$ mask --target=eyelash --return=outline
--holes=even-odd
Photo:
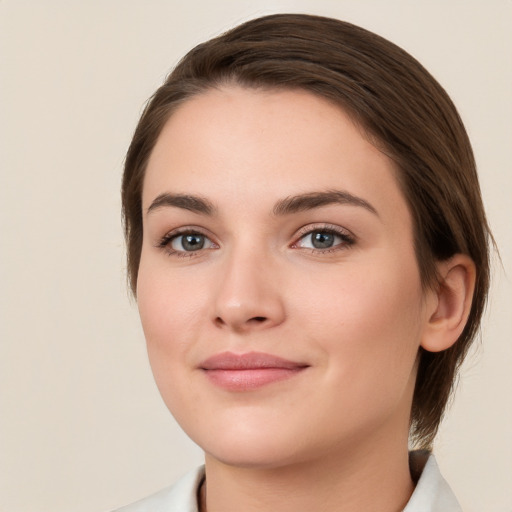
[[[307,225],[300,229],[297,235],[296,240],[292,245],[292,247],[297,247],[298,243],[307,236],[316,233],[330,234],[339,237],[342,242],[332,247],[322,249],[318,248],[303,248],[313,254],[326,254],[346,249],[355,244],[356,238],[347,230],[338,226],[330,224],[321,224],[317,225]]]
[[[219,246],[211,241],[209,237],[204,233],[197,229],[191,228],[184,228],[172,231],[163,236],[156,245],[156,247],[166,251],[169,256],[175,256],[181,258],[188,258],[198,256],[203,250],[207,250],[211,248],[202,249],[202,248],[195,251],[182,251],[176,250],[171,247],[172,242],[177,238],[189,235],[194,236],[201,236],[208,240],[217,248]]]
[[[189,228],[182,228],[168,233],[161,238],[156,245],[157,248],[164,250],[170,256],[175,256],[181,258],[187,258],[199,256],[203,251],[219,247],[206,234],[197,229]],[[299,242],[307,236],[316,233],[322,233],[336,236],[341,239],[341,243],[328,248],[307,248],[303,247],[302,249],[308,251],[312,254],[326,254],[345,249],[353,245],[356,241],[355,237],[347,230],[335,225],[327,224],[319,225],[307,225],[300,229],[291,247],[300,249]],[[201,248],[195,251],[183,251],[172,249],[171,244],[175,239],[185,235],[200,236],[208,240],[215,247]]]

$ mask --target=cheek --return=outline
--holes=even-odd
[[[420,343],[422,327],[422,290],[418,272],[415,264],[411,264],[409,259],[390,261],[381,258],[372,266],[362,264],[360,269],[355,265],[348,271],[342,271],[325,276],[316,276],[315,281],[311,281],[307,295],[303,293],[303,300],[297,302],[297,308],[303,308],[302,315],[296,315],[297,318],[307,318],[309,331],[328,354],[330,361],[336,362],[332,367],[333,377],[359,382],[361,386],[370,388],[378,382],[382,386],[386,380],[392,385],[402,385],[409,379]]]
[[[145,257],[143,252],[138,276],[137,287],[137,299],[140,316],[148,345],[172,345],[171,341],[177,338],[177,334],[183,334],[186,339],[186,331],[195,329],[197,321],[201,316],[201,310],[204,306],[203,295],[193,280],[184,273],[171,272],[165,262],[160,261],[160,258]]]
[[[201,295],[194,286],[187,286],[187,282],[182,282],[170,273],[168,269],[161,268],[159,263],[146,260],[142,257],[137,284],[137,297],[138,307],[146,341],[149,359],[155,380],[165,401],[169,401],[169,394],[166,390],[180,385],[183,380],[178,378],[181,372],[185,371],[190,340],[194,339],[196,333],[199,328],[198,319],[205,317],[201,310]]]

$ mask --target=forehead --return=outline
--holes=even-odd
[[[397,171],[393,161],[372,145],[347,113],[327,100],[302,90],[260,90],[231,86],[207,91],[188,100],[175,111],[162,130],[149,160],[145,179],[143,199],[145,206],[162,192],[194,193],[200,195],[225,197],[230,194],[232,200],[246,201],[257,196],[260,202],[312,190],[343,189],[360,196],[371,194],[379,202],[387,199],[404,203],[395,175]]]

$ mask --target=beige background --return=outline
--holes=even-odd
[[[164,407],[152,381],[135,306],[129,300],[125,285],[123,243],[121,238],[119,187],[123,157],[143,104],[178,58],[194,45],[252,16],[281,11],[309,12],[343,18],[373,30],[404,47],[428,67],[454,98],[473,140],[480,171],[484,199],[505,267],[496,266],[495,282],[481,347],[464,366],[461,387],[437,443],[437,455],[444,473],[469,511],[512,512],[512,284],[512,238],[511,233],[512,163],[512,1],[314,0],[290,1],[220,0],[216,1],[126,0],[0,0],[0,147],[1,161],[0,206],[1,259],[0,276],[1,323],[0,328],[0,512],[101,512],[136,499],[167,484],[201,460],[201,454],[179,430]]]

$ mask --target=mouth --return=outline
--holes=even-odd
[[[256,352],[252,352],[241,354],[236,354],[229,352],[224,352],[211,357],[202,362],[199,367],[213,384],[224,389],[235,391],[248,391],[277,382],[292,378],[309,367],[306,363],[292,361],[268,354]]]

